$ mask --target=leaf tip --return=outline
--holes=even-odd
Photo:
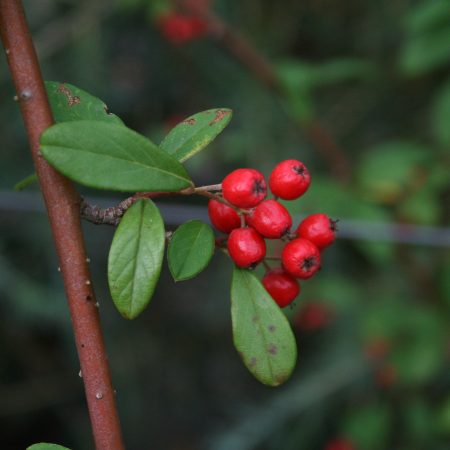
[[[224,119],[228,117],[227,123],[231,118],[232,114],[232,110],[230,109],[224,108],[220,108],[215,110],[214,109],[215,117],[209,123],[210,126],[214,125],[220,122]]]

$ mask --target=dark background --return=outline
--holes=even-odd
[[[123,319],[114,308],[107,289],[106,261],[113,228],[85,224],[86,238],[127,448],[173,450],[321,450],[337,439],[346,439],[358,450],[447,450],[450,437],[449,344],[448,332],[450,299],[449,221],[450,75],[450,9],[446,0],[346,0],[211,2],[215,13],[269,62],[271,69],[281,80],[283,96],[273,90],[238,59],[229,45],[216,33],[179,46],[163,37],[156,17],[168,3],[139,0],[101,1],[42,0],[24,2],[45,78],[74,84],[101,98],[130,126],[158,143],[175,122],[198,111],[216,107],[231,107],[235,114],[229,127],[204,151],[186,164],[197,185],[217,183],[236,167],[254,167],[268,175],[276,162],[293,157],[306,163],[314,179],[310,190],[303,198],[289,205],[297,220],[306,213],[323,212],[340,219],[341,237],[325,254],[322,272],[306,283],[293,309],[286,308],[298,339],[299,359],[295,374],[284,386],[274,389],[258,384],[244,367],[232,345],[229,300],[231,265],[224,255],[216,254],[209,268],[194,280],[174,284],[165,266],[154,298],[146,311],[132,323]],[[24,131],[4,57],[0,63],[0,134],[1,138],[0,233],[0,449],[22,450],[34,442],[56,442],[75,450],[93,449],[90,428],[68,312],[48,224],[36,185],[15,193],[12,186],[33,171]],[[170,230],[190,217],[206,218],[206,202],[191,198],[184,203],[158,200]],[[79,188],[90,199],[112,205],[124,197]]]

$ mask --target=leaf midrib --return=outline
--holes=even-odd
[[[120,158],[114,156],[96,153],[96,152],[83,149],[79,149],[63,145],[41,144],[41,152],[43,149],[45,154],[44,148],[50,149],[53,148],[61,148],[70,150],[78,152],[83,152],[103,157],[120,161],[125,161],[131,164],[144,167],[147,170],[152,170],[164,173],[178,179],[190,182],[192,181],[188,178],[186,178],[169,171],[153,166],[146,165],[138,161]]]
[[[202,227],[201,226],[197,234],[197,235],[194,240],[188,251],[187,255],[182,264],[177,277],[178,278],[183,271],[184,268],[186,264],[186,262],[190,256],[200,235],[202,231]]]
[[[135,300],[134,296],[136,281],[136,269],[141,249],[140,243],[142,235],[142,230],[145,212],[146,203],[141,203],[140,214],[138,230],[138,236],[136,240],[137,251],[135,252],[136,256],[134,259],[133,268],[133,276],[132,280],[133,280],[131,288],[130,300],[129,315],[132,316],[133,311],[133,307]]]
[[[265,332],[260,322],[258,320],[257,325],[258,326],[261,332],[262,339],[264,342],[264,350],[265,348],[264,354],[266,357],[268,363],[270,374],[272,379],[274,379],[274,371],[271,362],[270,358],[267,354],[267,342]],[[247,290],[249,291],[254,311],[257,312],[256,306],[256,302],[253,295],[252,294],[252,290],[250,285],[250,281],[247,279],[247,275],[244,275],[244,278],[246,285]]]

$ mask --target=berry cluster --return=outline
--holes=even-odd
[[[207,34],[207,22],[198,16],[183,14],[174,12],[170,12],[164,15],[163,15],[158,18],[158,25],[162,34],[169,42],[178,45],[201,38]]]
[[[264,176],[257,170],[246,168],[237,169],[226,176],[222,183],[222,198],[210,199],[208,207],[209,217],[216,229],[229,235],[227,242],[228,253],[238,267],[245,268],[253,268],[266,258],[266,239],[280,239],[286,243],[281,254],[281,268],[270,268],[266,262],[267,271],[262,281],[263,285],[281,308],[290,304],[300,292],[300,286],[297,279],[308,279],[316,273],[321,264],[321,251],[335,240],[336,222],[324,214],[313,214],[304,219],[295,231],[291,233],[292,221],[290,213],[277,199],[290,200],[297,199],[307,191],[311,181],[310,175],[305,165],[298,160],[285,160],[275,167],[269,177],[269,187],[275,198],[266,200],[267,188]]]

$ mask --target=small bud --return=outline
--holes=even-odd
[[[30,90],[26,89],[27,90],[23,90],[20,94],[20,99],[26,101],[32,98],[32,94]]]

